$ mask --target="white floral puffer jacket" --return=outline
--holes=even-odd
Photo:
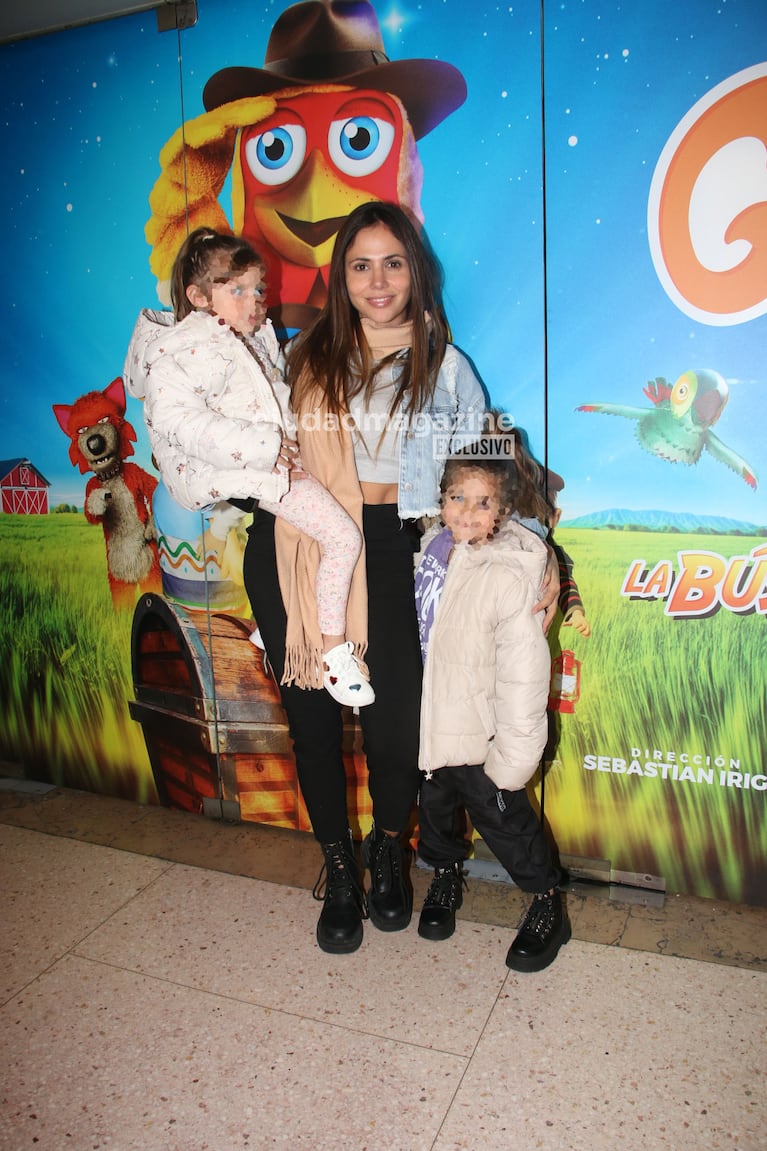
[[[145,309],[138,317],[126,356],[123,375],[128,393],[144,401],[144,413],[154,459],[174,500],[193,511],[229,498],[279,500],[289,487],[286,474],[273,472],[285,428],[291,436],[295,429],[288,411],[288,390],[283,381],[281,352],[271,324],[268,320],[252,340],[258,359],[231,329],[206,312],[195,311],[176,324],[170,313]]]

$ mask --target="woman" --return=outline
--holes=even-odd
[[[384,931],[402,930],[411,921],[412,901],[402,842],[417,794],[420,696],[422,668],[414,602],[413,557],[419,542],[418,518],[439,512],[439,486],[445,457],[459,433],[462,442],[479,437],[486,405],[483,390],[466,358],[449,343],[447,322],[441,304],[439,266],[405,212],[394,204],[371,202],[354,209],[338,232],[330,268],[327,303],[311,327],[298,337],[288,354],[288,375],[303,467],[331,492],[362,529],[366,549],[353,578],[347,613],[347,635],[356,653],[367,660],[377,699],[360,713],[373,810],[373,827],[362,846],[362,861],[372,874],[366,908],[374,925]],[[347,812],[346,778],[342,756],[342,711],[326,692],[305,689],[321,681],[322,668],[311,679],[280,689],[293,741],[299,782],[316,837],[322,846],[326,870],[324,903],[317,927],[318,946],[335,954],[359,948],[366,902],[357,868]],[[309,540],[257,510],[243,561],[246,587],[277,681],[282,679],[286,641],[313,647],[316,628],[310,593],[317,556]],[[556,586],[549,586],[543,608],[556,603]]]

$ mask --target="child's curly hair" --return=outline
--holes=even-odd
[[[470,443],[446,459],[440,489],[443,496],[451,485],[455,483],[460,472],[471,469],[495,477],[498,484],[498,497],[504,516],[516,508],[519,478],[515,458],[515,436],[505,427],[487,427],[479,441]],[[482,449],[487,447],[487,455]]]
[[[486,425],[489,433],[494,436],[505,435],[512,437],[514,444],[513,458],[516,470],[516,488],[511,509],[524,518],[535,518],[543,525],[551,526],[554,513],[553,503],[545,497],[545,471],[528,450],[526,433],[519,427],[509,425],[509,419],[498,409],[493,409],[486,414]]]
[[[545,496],[545,471],[528,450],[526,444],[527,436],[523,429],[511,425],[509,420],[499,409],[493,409],[485,415],[485,430],[481,439],[488,442],[489,451],[487,457],[482,454],[481,443],[469,445],[446,460],[440,488],[442,496],[454,482],[459,472],[466,469],[475,469],[497,477],[499,484],[499,500],[505,514],[513,511],[524,519],[537,519],[545,528],[552,528],[555,517],[555,504]],[[499,453],[500,441],[506,441],[508,448]]]

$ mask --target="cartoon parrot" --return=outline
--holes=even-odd
[[[328,268],[338,227],[353,208],[371,200],[394,200],[421,222],[422,169],[415,143],[465,101],[465,79],[453,65],[433,59],[390,61],[385,54],[377,16],[368,0],[304,0],[285,9],[273,26],[262,67],[226,67],[209,78],[202,94],[206,113],[186,123],[166,144],[160,155],[162,171],[150,195],[152,215],[145,228],[160,297],[167,303],[167,284],[173,259],[188,229],[204,224],[246,237],[266,261],[269,310],[276,326],[284,331],[304,327],[326,301]],[[218,199],[231,168],[231,229]]]
[[[655,406],[651,409],[607,403],[583,404],[575,410],[623,416],[638,421],[636,432],[640,445],[648,452],[668,461],[691,465],[697,463],[704,448],[716,459],[740,475],[751,488],[757,489],[757,476],[745,460],[721,441],[711,429],[719,419],[729,398],[727,381],[715,370],[686,370],[671,388],[662,376],[651,382],[642,390]]]

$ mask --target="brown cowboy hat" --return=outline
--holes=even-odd
[[[416,139],[423,137],[463,103],[466,97],[466,84],[462,75],[453,65],[433,59],[417,59],[391,62],[385,54],[378,18],[368,0],[304,0],[287,8],[274,24],[266,50],[264,68],[230,67],[218,71],[208,80],[203,92],[203,102],[207,111],[242,98],[262,95],[282,89],[328,83],[337,83],[392,93],[402,101]]]

